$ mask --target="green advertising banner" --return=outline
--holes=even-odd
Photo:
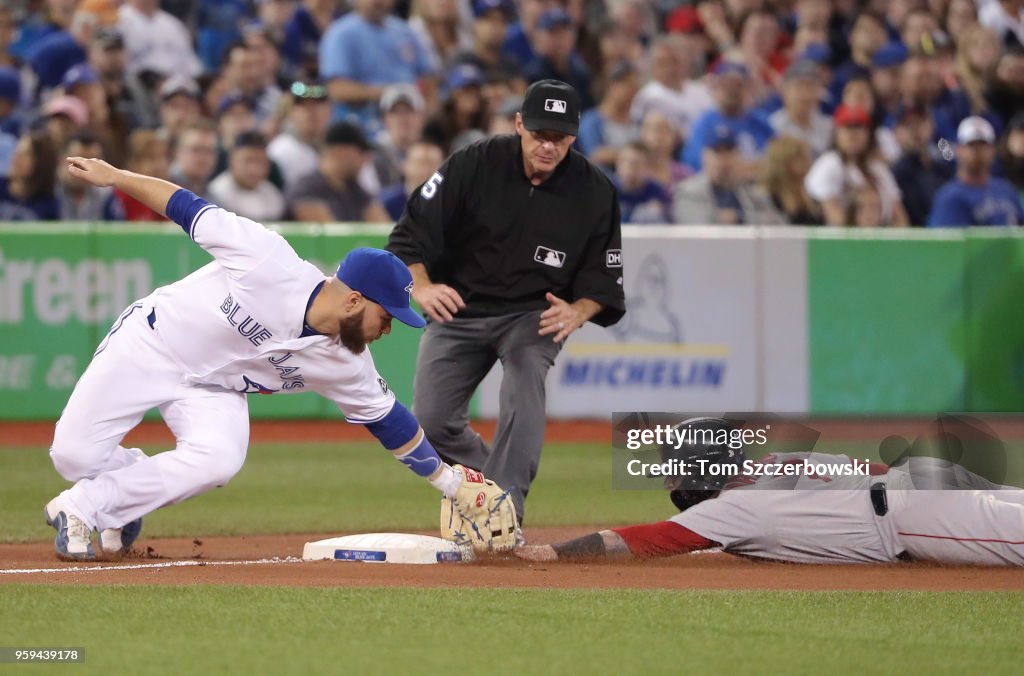
[[[764,322],[729,330],[754,341],[758,330],[789,338],[789,347],[755,340],[751,359],[738,372],[749,384],[726,400],[749,407],[749,390],[765,386],[759,381],[769,364],[780,373],[799,375],[772,381],[795,395],[771,400],[798,401],[811,413],[885,415],[962,411],[1001,412],[1024,411],[1024,313],[1018,311],[1024,283],[1024,236],[1010,229],[877,231],[765,228],[746,232],[755,256],[771,256],[764,266],[744,265],[744,285],[706,287],[700,294],[722,298]],[[124,307],[161,285],[170,284],[212,260],[174,225],[104,224],[67,226],[41,225],[0,225],[0,420],[55,420],[97,345]],[[384,246],[386,226],[288,225],[275,228],[308,260],[330,275],[346,252],[358,246]],[[419,332],[395,322],[391,334],[371,347],[377,367],[401,400],[411,404]],[[255,418],[342,418],[335,405],[313,393],[250,397],[250,410]],[[672,230],[631,227],[623,235],[634,250],[638,241],[694,237],[734,241],[735,229]],[[708,246],[680,245],[671,264],[698,271],[702,265],[737,269],[726,254],[708,253]],[[679,310],[692,337],[704,325],[722,327],[721,300]],[[612,348],[644,356],[644,341],[616,340]],[[607,404],[573,408],[575,416],[606,417]],[[784,241],[795,264],[781,270],[777,244]],[[641,274],[652,262],[641,257],[631,275]],[[695,287],[675,290],[682,299],[694,298]],[[653,317],[634,316],[634,328]]]
[[[812,239],[808,241],[808,293],[811,411],[817,413],[924,413],[964,409],[965,403],[965,247],[958,232],[952,238],[906,239]]]
[[[56,419],[93,351],[123,308],[159,286],[171,283],[209,262],[212,258],[173,225],[100,224],[69,227],[41,225],[0,225],[0,419]],[[374,226],[288,226],[277,228],[301,255],[331,274],[346,251],[359,246],[384,246],[388,229]],[[410,403],[419,332],[395,322],[391,335],[371,347],[377,368],[401,400]],[[317,395],[310,393],[249,398],[253,417],[342,417],[335,405]]]
[[[978,228],[966,230],[914,232],[902,234],[813,238],[808,241],[808,294],[811,412],[833,414],[881,414],[932,413],[944,411],[1024,412],[1024,314],[1019,310],[1024,284],[1024,239],[1016,229]]]
[[[967,378],[967,409],[974,411],[1012,412],[1024,410],[1024,314],[1021,310],[1021,301],[1024,294],[1024,241],[1009,229],[978,229],[971,232],[966,241],[967,255],[966,287],[967,309],[967,348],[965,359]]]

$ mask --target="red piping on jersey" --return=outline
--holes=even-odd
[[[938,539],[958,541],[985,542],[1005,544],[1016,545],[1024,545],[1024,541],[1014,541],[998,539],[978,538],[967,538],[948,536],[935,535],[901,532],[897,535],[911,537],[920,537],[934,539]]]
[[[624,540],[633,555],[639,558],[648,558],[680,554],[714,547],[719,545],[677,523],[670,521],[662,521],[657,523],[611,529]]]

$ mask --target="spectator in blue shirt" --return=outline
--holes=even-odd
[[[749,110],[746,104],[750,79],[748,70],[744,65],[723,59],[713,69],[711,83],[717,107],[704,113],[695,121],[681,155],[682,162],[695,171],[700,171],[702,167],[702,153],[715,131],[725,125],[737,138],[737,149],[741,158],[740,175],[752,179],[759,174],[761,156],[767,143],[774,135],[772,127],[763,119]]]
[[[326,32],[320,46],[320,78],[327,83],[329,97],[334,102],[333,119],[356,118],[368,132],[378,129],[378,103],[384,87],[398,83],[417,83],[430,103],[435,99],[436,85],[434,78],[436,67],[430,60],[424,46],[405,22],[390,14],[395,0],[353,0],[353,11],[332,23]]]
[[[973,116],[965,119],[959,126],[957,132],[957,152],[958,166],[956,178],[941,188],[936,196],[928,223],[929,227],[953,227],[976,226],[1024,225],[1024,212],[1019,195],[1009,182],[991,176],[991,168],[995,155],[995,132],[989,121],[977,116]]]

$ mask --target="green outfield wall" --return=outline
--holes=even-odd
[[[906,414],[945,411],[1024,411],[1024,316],[1019,307],[1024,288],[1024,235],[1007,230],[868,232],[835,229],[624,227],[624,282],[630,310],[627,321],[611,330],[589,326],[572,337],[548,379],[550,416],[606,418],[612,410],[758,410],[842,414]],[[172,225],[103,224],[74,226],[0,225],[0,419],[54,419],[111,323],[129,302],[200,267],[211,258]],[[346,251],[358,246],[382,246],[388,230],[384,226],[288,225],[277,228],[301,254],[329,274]],[[372,347],[377,367],[401,399],[410,402],[418,332],[396,323],[392,334]],[[313,393],[250,397],[253,417],[341,417],[334,406]],[[474,410],[485,417],[496,414],[499,369],[483,383]]]

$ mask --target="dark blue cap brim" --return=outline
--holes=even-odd
[[[420,329],[426,327],[426,320],[418,313],[409,307],[391,307],[386,305],[382,305],[392,316],[410,327]]]

